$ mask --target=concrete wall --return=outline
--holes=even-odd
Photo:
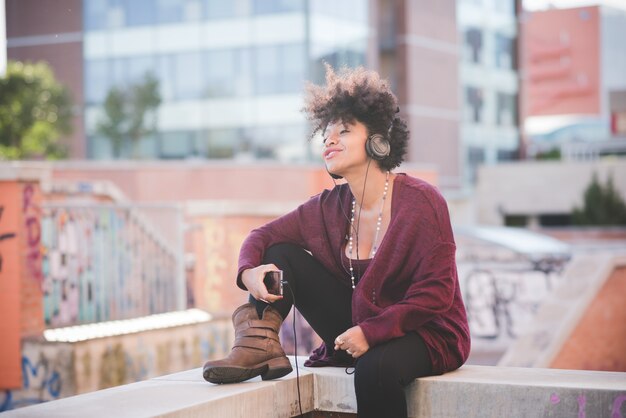
[[[239,384],[213,385],[202,380],[200,369],[191,370],[138,383],[96,392],[9,412],[5,418],[38,416],[61,417],[76,413],[94,418],[114,416],[118,418],[142,416],[176,417],[281,418],[300,416],[307,418],[335,417],[340,418],[354,417],[357,411],[354,387],[354,376],[346,374],[343,368],[301,368],[298,378],[295,370],[284,378],[263,382],[259,377]],[[474,366],[465,366],[445,375],[417,379],[407,386],[408,416],[412,418],[467,418],[588,417],[624,417],[626,413],[626,381],[621,373],[595,372]],[[304,415],[300,415],[300,405]]]
[[[224,318],[193,325],[189,325],[71,343],[53,342],[46,342],[41,339],[32,339],[23,341],[20,364],[23,375],[22,386],[18,389],[0,389],[0,412],[57,399],[148,379],[158,376],[201,366],[206,360],[224,357],[230,350],[234,335],[229,319]]]
[[[498,364],[499,366],[545,368],[565,368],[569,369],[626,372],[626,307],[624,303],[624,294],[626,294],[626,258],[622,250],[614,254],[607,252],[576,255],[568,265],[558,285],[544,300],[523,333],[511,345]]]
[[[550,365],[551,368],[586,370],[597,370],[626,372],[626,305],[623,300],[626,293],[626,266],[614,269],[584,313],[583,316]]]
[[[219,200],[281,202],[303,201],[327,188],[333,188],[333,182],[321,165],[285,165],[273,163],[239,163],[231,161],[201,162],[184,162],[94,161],[92,162],[69,162],[46,164],[37,164],[51,170],[53,180],[68,180],[79,181],[108,180],[116,184],[127,197],[136,202],[181,202],[195,200]],[[396,171],[412,174],[434,184],[438,183],[437,171],[429,166],[407,165]]]
[[[622,197],[626,199],[626,159],[616,158],[590,162],[534,161],[515,163],[505,163],[494,166],[482,166],[479,171],[476,193],[476,214],[478,223],[490,225],[502,225],[504,221],[504,214],[511,214],[536,216],[542,214],[570,214],[574,207],[582,207],[584,191],[590,183],[594,172],[598,174],[598,180],[604,185],[608,176],[612,175],[615,188],[619,191]]]

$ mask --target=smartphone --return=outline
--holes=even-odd
[[[280,271],[272,271],[265,273],[264,279],[264,283],[269,293],[274,295],[283,296],[283,271],[279,270]]]

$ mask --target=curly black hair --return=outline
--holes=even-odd
[[[396,114],[399,110],[396,97],[391,91],[387,81],[381,78],[377,72],[358,67],[353,69],[344,67],[337,74],[330,65],[326,64],[326,86],[319,86],[309,83],[306,88],[305,106],[302,110],[307,113],[307,118],[314,123],[311,138],[319,132],[323,132],[329,124],[340,120],[344,123],[349,123],[357,120],[365,125],[369,135],[381,134],[389,141],[391,148],[390,154],[383,159],[377,161],[380,168],[386,171],[398,167],[404,159],[407,149],[409,134],[406,122]]]

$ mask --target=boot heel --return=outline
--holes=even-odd
[[[266,363],[268,367],[267,371],[261,375],[262,380],[271,380],[275,379],[280,378],[294,371],[287,357],[283,357],[270,360]]]

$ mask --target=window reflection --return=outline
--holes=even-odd
[[[85,96],[87,104],[95,104],[104,102],[104,100],[111,86],[111,80],[109,76],[111,72],[109,65],[109,60],[91,60],[85,62]]]
[[[497,94],[496,115],[496,121],[497,125],[506,126],[515,126],[517,123],[516,116],[517,118],[517,97],[515,94],[511,94],[498,92]]]
[[[192,105],[183,101],[202,100],[202,109],[215,109],[214,104],[227,97],[229,104],[245,106],[246,100],[256,100],[256,95],[301,94],[304,80],[319,72],[323,76],[322,60],[336,67],[364,65],[367,40],[362,34],[368,22],[368,5],[360,0],[320,0],[315,4],[298,0],[90,0],[84,2],[85,32],[90,41],[85,43],[87,48],[98,48],[87,52],[84,62],[85,91],[89,114],[96,115],[95,108],[102,105],[111,87],[125,88],[140,81],[150,71],[158,80],[162,107],[178,113]],[[193,127],[178,119],[174,123],[166,117],[162,118],[159,132],[140,141],[138,149],[142,158],[225,158],[248,159],[269,158],[287,161],[300,161],[306,158],[304,144],[307,137],[306,123],[296,124],[291,119],[288,125],[256,126],[220,127],[220,117],[212,115],[206,126]],[[341,39],[339,44],[327,43],[318,48],[319,39],[329,38],[311,35],[309,47],[300,40],[285,40],[281,43],[257,45],[257,40],[229,39],[222,44],[216,39],[177,43],[176,37],[183,37],[194,31],[202,36],[204,28],[217,24],[228,28],[241,28],[242,20],[230,22],[229,19],[246,17],[249,25],[259,25],[260,30],[274,30],[272,17],[292,21],[286,13],[305,13],[308,4],[324,17],[325,30],[337,25],[348,24],[350,37]],[[113,158],[110,141],[91,135],[90,140],[90,156],[98,158]],[[133,150],[123,148],[121,158],[131,158]],[[164,35],[169,37],[166,47],[156,44]],[[87,125],[87,132],[94,133],[94,127]],[[310,59],[306,54],[317,48]]]
[[[302,89],[302,85],[304,78],[304,66],[305,58],[303,45],[280,45],[276,46],[259,47],[255,49],[254,59],[255,77],[255,92],[258,94],[271,94],[293,92],[298,92]]]
[[[126,26],[131,26],[152,25],[156,23],[155,3],[154,0],[125,0],[123,4],[124,21]]]
[[[477,64],[481,63],[482,61],[483,38],[481,30],[476,28],[468,28],[465,32],[465,56],[467,61]]]
[[[156,4],[157,12],[157,19],[158,23],[170,23],[201,20],[203,13],[203,5],[201,0],[157,0]]]
[[[186,53],[174,55],[174,90],[176,99],[198,99],[204,97],[205,93],[201,87],[203,85],[202,56],[200,52]]]
[[[158,143],[159,145],[159,153],[161,158],[166,159],[177,159],[184,158],[189,155],[191,155],[192,147],[196,133],[192,131],[181,131],[179,132],[165,132],[160,134]]]
[[[508,69],[515,69],[515,56],[516,56],[514,39],[510,37],[500,34],[496,34],[495,39],[496,43],[495,50],[496,57],[495,58],[497,68]]]
[[[304,10],[304,0],[252,0],[254,14],[266,14],[288,12],[295,12]]]
[[[469,86],[465,88],[466,94],[466,102],[467,106],[465,108],[467,112],[466,120],[476,123],[482,123],[483,94],[483,90],[479,88]]]

